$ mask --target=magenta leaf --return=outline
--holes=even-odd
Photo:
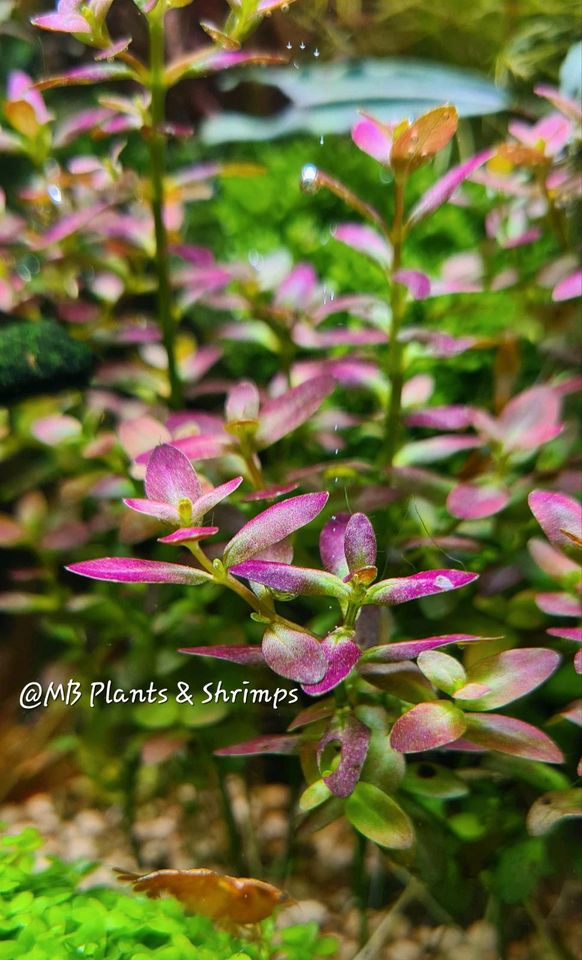
[[[483,641],[491,638],[462,634],[450,634],[414,640],[393,643],[371,647],[364,655],[365,660],[371,662],[396,662],[415,658],[422,652],[455,643],[465,644]]]
[[[325,761],[325,749],[332,744],[339,746],[341,752],[339,762],[333,771],[323,775],[323,780],[334,795],[343,798],[350,796],[359,780],[360,773],[365,761],[370,740],[370,730],[351,713],[347,717],[339,716],[321,739],[318,745],[317,755],[320,768]]]
[[[199,519],[214,508],[217,504],[221,502],[238,488],[243,481],[243,476],[238,476],[208,491],[200,496],[192,505],[192,513],[194,518]]]
[[[394,461],[397,466],[405,466],[436,462],[448,458],[461,451],[475,448],[482,445],[482,439],[471,436],[444,435],[406,444],[398,451]]]
[[[468,160],[452,168],[425,193],[413,208],[408,220],[408,225],[412,226],[431,213],[444,203],[448,201],[462,183],[477,169],[489,160],[494,154],[494,150],[489,149],[479,153]]]
[[[563,425],[559,422],[560,408],[560,401],[555,391],[549,387],[537,386],[524,391],[510,400],[503,410],[497,422],[503,446],[506,451],[534,449],[557,436],[563,430]]]
[[[161,444],[154,449],[148,461],[145,480],[145,491],[148,499],[177,506],[182,499],[188,499],[193,502],[201,496],[201,488],[197,475],[188,458],[180,451],[169,444]]]
[[[351,631],[348,636],[343,628],[339,628],[322,641],[321,648],[326,658],[328,665],[325,675],[319,683],[302,685],[304,692],[312,696],[320,695],[328,692],[338,686],[352,670],[361,656],[361,651],[357,644],[351,639]]]
[[[544,612],[550,615],[573,617],[578,617],[582,615],[582,604],[579,598],[574,597],[566,593],[548,592],[536,594],[535,598],[537,606]]]
[[[276,622],[266,630],[262,642],[262,650],[265,661],[276,674],[301,683],[316,683],[322,679],[327,669],[327,661],[319,641],[313,635],[295,630]]]
[[[423,410],[413,412],[406,415],[406,422],[408,426],[447,430],[461,430],[471,426],[474,412],[472,407],[464,405],[449,405],[451,406],[430,407]]]
[[[130,78],[133,74],[129,67],[120,63],[95,63],[74,68],[62,74],[47,78],[35,84],[37,90],[45,90],[64,86],[81,85],[105,82],[109,80],[120,80]]]
[[[285,735],[273,736],[266,735],[257,737],[245,742],[231,746],[214,750],[215,756],[249,756],[261,754],[277,754],[286,755],[296,753],[300,744],[300,738],[296,736]]]
[[[365,117],[356,123],[352,130],[352,139],[357,147],[384,166],[389,168],[392,145],[392,130],[390,126],[382,124],[369,117]]]
[[[349,570],[344,547],[345,534],[348,523],[351,518],[348,513],[337,513],[324,526],[320,535],[319,547],[322,563],[326,569],[342,579],[349,574]]]
[[[395,722],[390,737],[390,746],[401,753],[413,753],[433,749],[457,740],[464,733],[466,726],[465,718],[461,710],[452,703],[441,701],[417,704],[405,713]]]
[[[107,204],[103,203],[98,203],[71,213],[56,222],[36,241],[34,245],[37,250],[45,249],[53,244],[59,243],[88,226],[93,220],[107,209]]]
[[[362,513],[355,513],[350,518],[345,528],[344,543],[345,555],[350,572],[354,573],[362,568],[373,567],[376,561],[377,549],[376,538],[372,525],[366,515]]]
[[[191,541],[195,542],[209,537],[214,535],[219,531],[219,527],[189,527],[187,528],[181,528],[166,536],[158,538],[158,541],[162,543],[183,543]]]
[[[299,311],[303,311],[314,295],[317,285],[317,276],[314,269],[310,264],[303,263],[298,265],[288,274],[279,287],[274,300],[276,305],[291,308]]]
[[[533,514],[551,543],[562,548],[571,548],[576,539],[582,540],[582,507],[579,502],[570,497],[563,494],[549,491],[535,490],[528,496],[528,503]]]
[[[350,594],[350,590],[342,580],[326,571],[309,568],[293,566],[289,564],[252,559],[230,567],[230,572],[256,583],[260,583],[280,592],[305,596],[331,596],[341,599],[347,599]]]
[[[255,443],[259,449],[270,445],[294,430],[310,418],[319,408],[324,398],[330,394],[334,387],[334,381],[332,377],[322,376],[307,381],[264,404],[260,413],[260,422],[255,437]]]
[[[429,278],[423,273],[416,270],[408,269],[400,269],[394,273],[393,278],[394,281],[405,286],[414,300],[422,300],[428,297],[431,291],[431,284]]]
[[[577,643],[582,643],[582,628],[553,627],[547,630],[547,634],[561,638],[570,640]]]
[[[542,684],[557,668],[560,662],[560,655],[553,650],[542,648],[523,648],[508,650],[479,661],[469,670],[468,679],[470,683],[481,684],[489,688],[491,692],[485,692],[483,696],[473,697],[463,706],[467,709],[490,710],[503,706],[516,700]],[[459,699],[464,700],[463,691],[459,690],[455,695]]]
[[[533,726],[516,718],[495,714],[470,714],[466,716],[467,727],[464,739],[478,746],[529,759],[550,763],[561,763],[564,759],[560,750],[548,736]]]
[[[245,524],[226,546],[223,561],[226,567],[246,561],[308,523],[324,509],[329,495],[325,493],[311,493],[297,496],[273,505]]]
[[[450,569],[439,569],[417,573],[410,576],[380,581],[368,588],[363,602],[387,605],[394,605],[427,596],[460,588],[472,582],[478,578],[478,574],[469,573],[462,571]]]
[[[510,498],[510,493],[506,490],[501,489],[492,485],[480,485],[468,483],[463,483],[456,486],[449,494],[446,503],[447,509],[452,516],[462,519],[470,520],[479,519],[494,515],[504,509]]]
[[[578,574],[580,568],[576,563],[546,541],[540,538],[533,538],[528,541],[528,548],[531,555],[537,566],[551,577],[557,580],[574,574]]]
[[[166,562],[144,560],[135,558],[111,557],[78,562],[65,567],[71,572],[93,579],[117,582],[140,583],[169,583],[195,585],[213,581],[211,575],[203,571],[185,565]]]
[[[225,413],[227,422],[257,420],[259,411],[259,394],[256,385],[250,381],[240,381],[228,394]]]
[[[182,451],[189,459],[198,460],[204,460],[217,458],[223,456],[230,445],[231,441],[227,434],[222,435],[218,434],[197,434],[190,437],[185,437],[172,441],[172,446]],[[149,454],[146,453],[139,456],[136,460],[137,463],[147,462]]]
[[[578,269],[560,281],[554,288],[552,292],[552,301],[559,302],[580,297],[582,297],[582,269]]]
[[[364,254],[384,268],[390,265],[392,258],[392,251],[386,239],[377,231],[371,227],[357,223],[344,223],[336,227],[333,232],[333,237],[356,251]]]
[[[205,656],[244,665],[257,665],[264,664],[265,660],[261,648],[256,646],[237,646],[217,645],[215,646],[205,646],[179,649],[178,652],[197,656]]]

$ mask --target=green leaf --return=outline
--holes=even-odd
[[[392,849],[408,849],[414,842],[414,829],[408,817],[394,800],[374,785],[367,783],[359,782],[345,804],[345,811],[347,819],[362,835],[382,846]]]
[[[549,872],[548,862],[544,842],[539,839],[532,838],[520,842],[508,848],[502,852],[493,877],[493,887],[500,899],[507,903],[513,904],[522,902],[530,897],[535,890],[540,879]]]

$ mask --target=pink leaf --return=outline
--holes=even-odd
[[[377,231],[370,227],[357,223],[344,223],[336,227],[333,232],[334,238],[355,250],[366,255],[384,268],[388,267],[392,260],[392,251],[386,239]]]
[[[561,658],[555,651],[543,648],[523,648],[504,651],[497,655],[480,660],[469,671],[468,682],[486,685],[491,690],[481,697],[471,698],[470,709],[491,710],[515,701],[540,685],[557,669]],[[456,698],[463,699],[462,691],[457,691]]]
[[[205,539],[214,535],[219,531],[219,527],[189,527],[179,529],[172,533],[166,536],[158,538],[158,541],[162,543],[177,543],[196,542],[200,540]]]
[[[582,644],[582,628],[553,627],[555,628],[549,628],[546,632],[550,635],[569,640]]]
[[[260,423],[255,436],[255,442],[259,448],[270,446],[282,437],[293,431],[312,416],[320,406],[324,398],[330,394],[334,387],[334,380],[327,375],[308,380],[296,387],[265,403],[260,412]]]
[[[560,750],[548,736],[526,722],[510,717],[494,714],[470,714],[466,717],[467,725],[465,739],[478,746],[527,759],[551,763],[561,763],[564,759]]]
[[[161,444],[154,449],[148,461],[145,480],[145,491],[148,499],[167,503],[177,507],[182,499],[188,499],[193,502],[201,496],[201,488],[197,475],[188,458],[180,451],[170,444]]]
[[[301,683],[316,683],[322,679],[327,669],[327,660],[319,642],[313,635],[295,630],[277,623],[265,630],[262,643],[262,650],[265,661],[276,674]]]
[[[353,791],[357,783],[366,758],[370,739],[370,730],[351,713],[344,721],[339,720],[335,722],[321,739],[318,745],[317,755],[320,768],[325,749],[331,744],[339,745],[341,752],[339,763],[333,772],[323,776],[324,782],[335,796],[342,798],[348,797]]]
[[[264,664],[265,660],[261,648],[254,646],[236,646],[216,645],[214,646],[208,646],[185,648],[179,649],[178,652],[197,656],[204,656],[224,660],[243,665],[257,665]]]
[[[240,381],[229,393],[227,398],[225,412],[227,422],[245,420],[257,420],[259,411],[259,394],[256,385],[251,381]]]
[[[582,613],[582,605],[579,599],[566,593],[548,592],[536,594],[535,600],[539,609],[546,613],[551,615],[571,617],[579,617]]]
[[[551,577],[558,580],[569,575],[576,574],[579,570],[579,565],[567,557],[560,551],[556,549],[546,541],[540,538],[533,538],[528,541],[528,548],[533,559],[537,566]]]
[[[254,559],[230,567],[230,572],[256,583],[260,583],[281,592],[306,596],[333,596],[340,599],[346,599],[350,594],[350,590],[339,578],[328,572],[309,568],[292,566],[284,563],[273,562]]]
[[[208,491],[200,496],[192,505],[192,517],[199,520],[238,488],[243,481],[243,476],[238,476]]]
[[[451,169],[424,194],[411,211],[408,222],[410,227],[431,213],[444,203],[448,201],[461,184],[477,169],[489,160],[494,154],[494,150],[487,149]]]
[[[464,572],[452,569],[439,569],[417,573],[408,577],[395,578],[378,582],[370,587],[366,593],[364,602],[387,605],[393,605],[436,594],[460,588],[472,582],[478,578],[478,574]]]
[[[579,502],[563,494],[549,491],[535,490],[528,496],[528,502],[531,510],[549,540],[555,545],[562,548],[571,548],[574,538],[582,539],[582,507]]]
[[[132,70],[127,66],[120,63],[107,63],[103,64],[92,64],[76,67],[62,74],[50,77],[35,84],[36,89],[43,90],[64,86],[92,84],[105,82],[109,80],[119,80],[126,79],[132,76]]]
[[[462,634],[451,634],[387,644],[370,648],[365,655],[366,662],[395,662],[412,659],[418,656],[421,652],[434,649],[454,643],[464,644],[478,642],[494,638]]]
[[[558,420],[560,413],[560,402],[555,392],[550,387],[538,386],[524,391],[509,401],[498,420],[503,446],[506,451],[534,449],[554,438],[561,432],[563,426]]]
[[[479,485],[468,483],[456,485],[448,496],[446,504],[447,509],[452,516],[462,519],[473,520],[491,516],[503,510],[510,499],[510,493],[506,490],[501,489],[491,485]]]
[[[425,274],[415,270],[407,269],[400,269],[394,273],[393,280],[405,286],[414,300],[422,300],[429,296],[431,291],[431,284],[429,279]]]
[[[243,743],[215,750],[214,753],[217,756],[249,756],[261,754],[275,754],[286,755],[296,753],[300,745],[300,739],[298,736],[280,735],[267,735],[257,737]]]
[[[298,264],[286,277],[281,284],[274,299],[274,303],[278,306],[288,307],[303,312],[309,304],[315,292],[317,284],[317,276],[313,267],[309,264]]]
[[[479,447],[483,444],[479,438],[470,436],[444,435],[404,445],[397,454],[394,462],[399,466],[405,466],[436,462],[450,457],[461,451]]]
[[[66,567],[68,571],[93,579],[117,582],[140,583],[167,583],[196,585],[213,580],[209,573],[180,564],[121,557],[111,557],[78,562]]]
[[[341,629],[325,638],[321,644],[321,648],[326,658],[328,665],[325,675],[319,683],[302,685],[304,692],[311,696],[317,696],[328,692],[336,687],[349,675],[361,656],[361,650],[349,637],[341,633]]]
[[[313,493],[297,496],[273,505],[245,524],[226,546],[223,561],[227,567],[244,562],[308,523],[324,509],[329,495],[325,493]]]
[[[231,442],[230,438],[226,434],[222,435],[210,434],[198,434],[190,437],[181,438],[172,441],[172,446],[184,453],[188,459],[197,460],[202,460],[218,458],[224,455]],[[147,462],[150,454],[146,453],[139,456],[135,462],[139,463]]]
[[[374,530],[368,518],[362,513],[355,513],[350,518],[345,529],[344,546],[346,559],[351,573],[365,567],[374,566],[376,560],[377,548]]]
[[[392,145],[392,131],[390,126],[384,125],[368,117],[364,117],[353,127],[351,135],[353,141],[358,148],[386,167],[390,165],[390,157]]]
[[[473,408],[465,405],[448,405],[450,406],[431,407],[405,415],[407,426],[416,427],[424,427],[433,429],[454,430],[462,430],[472,425]]]
[[[345,513],[337,513],[327,522],[321,531],[319,545],[320,553],[323,565],[327,570],[342,578],[348,575],[349,571],[348,564],[346,559],[344,546],[345,532],[351,515]]]
[[[390,737],[390,747],[403,753],[413,753],[433,749],[457,740],[465,732],[466,722],[462,711],[452,703],[441,701],[421,703],[413,707],[401,716],[394,725]]]
[[[93,220],[107,209],[107,204],[103,203],[99,203],[89,207],[84,208],[66,216],[51,226],[35,243],[35,249],[42,250],[53,244],[57,244],[88,226]]]

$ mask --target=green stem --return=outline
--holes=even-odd
[[[365,861],[367,842],[365,837],[354,831],[354,849],[352,865],[352,889],[359,916],[359,931],[358,935],[359,947],[362,948],[368,939],[368,922],[366,910],[367,903],[368,883]]]
[[[172,301],[167,234],[164,218],[165,194],[164,182],[166,162],[166,139],[164,131],[166,87],[164,78],[165,58],[165,35],[164,28],[166,0],[160,0],[148,18],[150,49],[151,130],[149,141],[151,181],[151,201],[155,232],[155,263],[158,288],[157,295],[158,319],[162,330],[163,340],[167,358],[170,393],[169,401],[171,408],[179,408],[182,402],[182,390],[177,368],[175,352],[175,320],[172,309]]]
[[[398,447],[400,427],[402,390],[403,386],[403,369],[402,365],[403,347],[398,338],[405,311],[405,294],[402,285],[394,282],[394,276],[402,266],[402,249],[404,237],[404,202],[405,178],[395,177],[395,208],[391,236],[393,248],[393,257],[389,274],[390,288],[391,323],[386,372],[390,383],[390,397],[385,420],[384,440],[381,455],[381,463],[390,467]]]

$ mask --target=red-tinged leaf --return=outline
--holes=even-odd
[[[573,541],[572,537],[582,538],[582,507],[578,501],[570,497],[560,493],[549,491],[535,490],[528,496],[528,502],[531,510],[550,542],[559,547],[571,549]]]
[[[496,514],[505,508],[510,499],[509,491],[490,485],[480,485],[468,483],[463,483],[456,486],[447,497],[446,506],[451,515],[460,519],[472,520],[485,518]]]
[[[562,710],[561,710],[557,716],[567,720],[579,727],[582,727],[582,699],[577,699],[569,704]]]
[[[332,391],[335,385],[332,377],[322,376],[308,380],[264,404],[260,413],[260,423],[255,436],[255,443],[259,449],[269,446],[283,437],[311,418],[314,413],[318,410],[322,402]]]
[[[327,661],[319,641],[312,635],[305,632],[300,632],[277,623],[265,630],[262,643],[262,650],[265,661],[273,671],[282,676],[300,683],[316,683],[322,679],[327,669]]]
[[[197,656],[203,656],[227,661],[248,666],[265,664],[265,660],[261,648],[254,646],[225,646],[218,645],[214,646],[206,646],[186,648],[179,649],[178,652]]]
[[[395,578],[378,582],[370,587],[365,595],[364,602],[387,605],[393,605],[428,596],[464,587],[478,578],[478,574],[468,573],[463,571],[448,569],[439,569],[418,573],[407,577]]]
[[[370,648],[364,655],[364,659],[369,662],[386,663],[412,659],[418,656],[421,652],[434,649],[454,643],[464,644],[496,639],[480,636],[461,634],[452,634],[387,644]]]
[[[469,682],[462,687],[456,690],[453,694],[455,700],[459,701],[463,700],[472,701],[479,699],[483,697],[490,692],[491,688],[483,683],[479,683]]]
[[[199,434],[189,437],[182,438],[172,441],[172,446],[181,451],[191,460],[201,460],[214,459],[223,456],[231,444],[231,440],[226,434],[222,435],[218,434]],[[149,457],[149,453],[138,456],[136,463],[147,463]]]
[[[349,574],[349,570],[344,548],[345,532],[351,515],[345,513],[337,513],[327,522],[321,531],[319,545],[320,553],[323,565],[326,569],[342,579]]]
[[[386,239],[374,228],[357,223],[346,223],[336,226],[333,233],[334,238],[355,250],[367,256],[384,268],[388,267],[392,260],[392,251]]]
[[[408,225],[412,226],[424,218],[450,199],[461,184],[477,169],[489,160],[493,155],[494,151],[489,149],[478,154],[466,161],[452,168],[425,193],[413,208],[408,220]]]
[[[134,74],[129,67],[120,63],[95,63],[74,68],[62,74],[47,78],[35,84],[35,89],[42,90],[65,86],[81,85],[114,81],[131,78]]]
[[[201,495],[201,487],[197,475],[188,458],[179,450],[169,444],[161,444],[154,449],[148,461],[145,479],[145,491],[148,499],[170,504],[176,507],[182,499],[188,499],[192,502],[196,501]]]
[[[230,567],[230,572],[253,582],[262,584],[272,589],[285,593],[307,596],[331,596],[341,599],[348,599],[350,591],[346,584],[336,576],[325,571],[309,568],[292,566],[288,564],[261,560],[249,560]]]
[[[387,663],[379,663],[361,660],[358,665],[358,673],[371,685],[407,703],[421,703],[437,699],[436,695],[430,683],[414,662],[406,661]]]
[[[432,429],[453,430],[462,430],[472,425],[474,411],[472,407],[464,405],[448,405],[431,407],[407,414],[405,419],[408,426],[415,427],[424,427]]]
[[[410,820],[394,799],[371,783],[359,782],[345,804],[346,817],[355,829],[365,837],[380,845],[389,849],[408,849],[414,842],[414,829]]]
[[[273,505],[245,524],[226,546],[223,559],[224,564],[228,567],[244,562],[274,544],[285,538],[314,519],[324,507],[329,495],[325,493],[311,493],[297,496]]]
[[[421,752],[445,745],[458,739],[464,733],[466,726],[465,718],[461,710],[452,703],[442,701],[418,704],[402,715],[395,723],[390,736],[390,744],[392,748],[403,753]]]
[[[578,573],[580,569],[579,565],[567,557],[559,550],[550,545],[547,541],[540,538],[532,538],[528,543],[528,549],[534,561],[538,567],[554,579],[558,580]]]
[[[415,300],[421,300],[425,299],[430,295],[431,289],[431,284],[427,275],[416,270],[408,269],[400,269],[393,274],[393,281],[405,286],[411,296]]]
[[[170,63],[166,69],[165,82],[167,87],[171,87],[183,79],[203,76],[220,71],[241,66],[256,66],[286,64],[287,60],[284,56],[255,51],[224,50],[212,45]]]
[[[371,117],[365,116],[355,124],[351,131],[352,140],[358,148],[386,167],[389,167],[393,132],[395,124],[383,124]]]
[[[236,421],[257,420],[259,411],[259,394],[256,385],[251,381],[241,381],[229,392],[226,403],[225,414],[227,422]]]
[[[549,628],[546,632],[550,635],[574,641],[578,643],[582,643],[582,628],[553,627],[555,628]]]
[[[194,503],[192,509],[192,514],[194,519],[199,520],[238,488],[243,481],[243,476],[238,476],[208,491],[200,496]]]
[[[317,696],[328,692],[336,687],[349,675],[361,656],[361,651],[357,644],[340,628],[321,642],[321,648],[326,658],[328,665],[325,675],[319,683],[302,685],[304,692],[312,696]]]
[[[467,727],[464,739],[478,746],[523,758],[551,763],[561,763],[564,759],[560,750],[548,736],[531,725],[515,718],[494,714],[472,714],[466,716]]]
[[[412,172],[432,158],[449,142],[456,132],[458,121],[457,112],[453,106],[445,105],[431,110],[424,114],[400,132],[400,127],[395,130],[390,164],[397,173],[408,173]]]
[[[566,593],[548,592],[536,594],[535,599],[537,605],[540,610],[550,615],[572,617],[580,617],[582,614],[582,604],[579,598],[570,595]]]
[[[187,528],[181,528],[166,536],[158,538],[158,542],[171,544],[176,543],[178,544],[190,542],[196,542],[214,535],[219,531],[219,527],[189,527]]]
[[[373,527],[366,515],[362,513],[355,513],[350,518],[345,528],[344,545],[345,555],[349,569],[351,573],[367,567],[373,567],[376,561],[377,549],[376,539]]]
[[[567,117],[576,122],[582,122],[582,109],[576,99],[566,96],[559,90],[547,85],[538,85],[534,87],[534,93],[538,96],[543,97]]]
[[[395,465],[400,466],[417,465],[445,460],[459,452],[482,446],[482,441],[479,437],[449,435],[445,434],[441,436],[406,444],[399,450],[395,458]]]
[[[66,567],[68,571],[93,579],[117,582],[140,583],[168,583],[196,585],[206,582],[212,582],[212,578],[208,573],[185,565],[166,562],[144,560],[135,558],[111,557],[78,562]]]
[[[317,723],[328,718],[334,714],[336,706],[335,702],[332,698],[320,701],[304,709],[294,717],[287,729],[291,731],[313,723]]]
[[[254,491],[242,498],[246,502],[254,502],[266,500],[275,500],[282,496],[295,490],[300,485],[297,483],[288,483],[290,484],[278,485],[269,487],[263,490]]]
[[[100,203],[80,210],[68,215],[55,223],[40,237],[36,240],[34,245],[36,250],[42,250],[54,244],[56,244],[85,228],[97,217],[107,209],[108,205],[104,203]]]
[[[31,23],[38,28],[54,32],[60,32],[83,35],[88,34],[92,32],[87,20],[81,15],[73,11],[69,12],[58,12],[48,13],[31,18]]]
[[[217,756],[249,756],[263,754],[268,754],[289,755],[297,752],[300,744],[300,738],[297,736],[279,735],[270,736],[260,736],[240,744],[218,749],[213,752]]]
[[[105,49],[101,50],[95,54],[95,60],[99,62],[105,60],[109,60],[115,58],[118,54],[126,51],[132,42],[132,37],[126,37],[118,40]]]
[[[370,730],[351,713],[345,718],[338,719],[321,739],[318,745],[317,755],[321,770],[325,750],[331,743],[340,747],[340,761],[332,772],[323,776],[323,780],[334,795],[343,798],[350,796],[358,781],[360,773],[366,758],[370,737]]]
[[[479,660],[468,672],[468,682],[485,685],[491,690],[482,697],[474,698],[465,704],[466,709],[491,710],[515,701],[540,685],[554,673],[560,662],[560,655],[553,650],[542,648],[523,648],[504,651],[494,656]],[[456,697],[462,700],[462,693],[457,691]]]
[[[552,301],[559,302],[576,298],[582,297],[582,270],[579,269],[574,272],[563,279],[555,286],[552,292]]]
[[[311,264],[303,263],[298,265],[288,274],[280,285],[275,296],[274,301],[276,306],[289,308],[303,312],[309,304],[317,288],[317,275]]]
[[[559,422],[560,408],[560,399],[551,387],[537,386],[524,391],[509,401],[498,420],[498,425],[505,451],[534,449],[557,436],[563,430],[563,425]]]
[[[528,832],[534,836],[543,836],[557,824],[565,820],[582,817],[582,788],[577,787],[566,790],[557,790],[546,793],[537,799],[529,810],[526,821]]]
[[[451,695],[465,684],[467,677],[464,669],[460,662],[448,654],[435,650],[427,650],[419,654],[417,662],[418,666],[427,679],[437,688]]]

